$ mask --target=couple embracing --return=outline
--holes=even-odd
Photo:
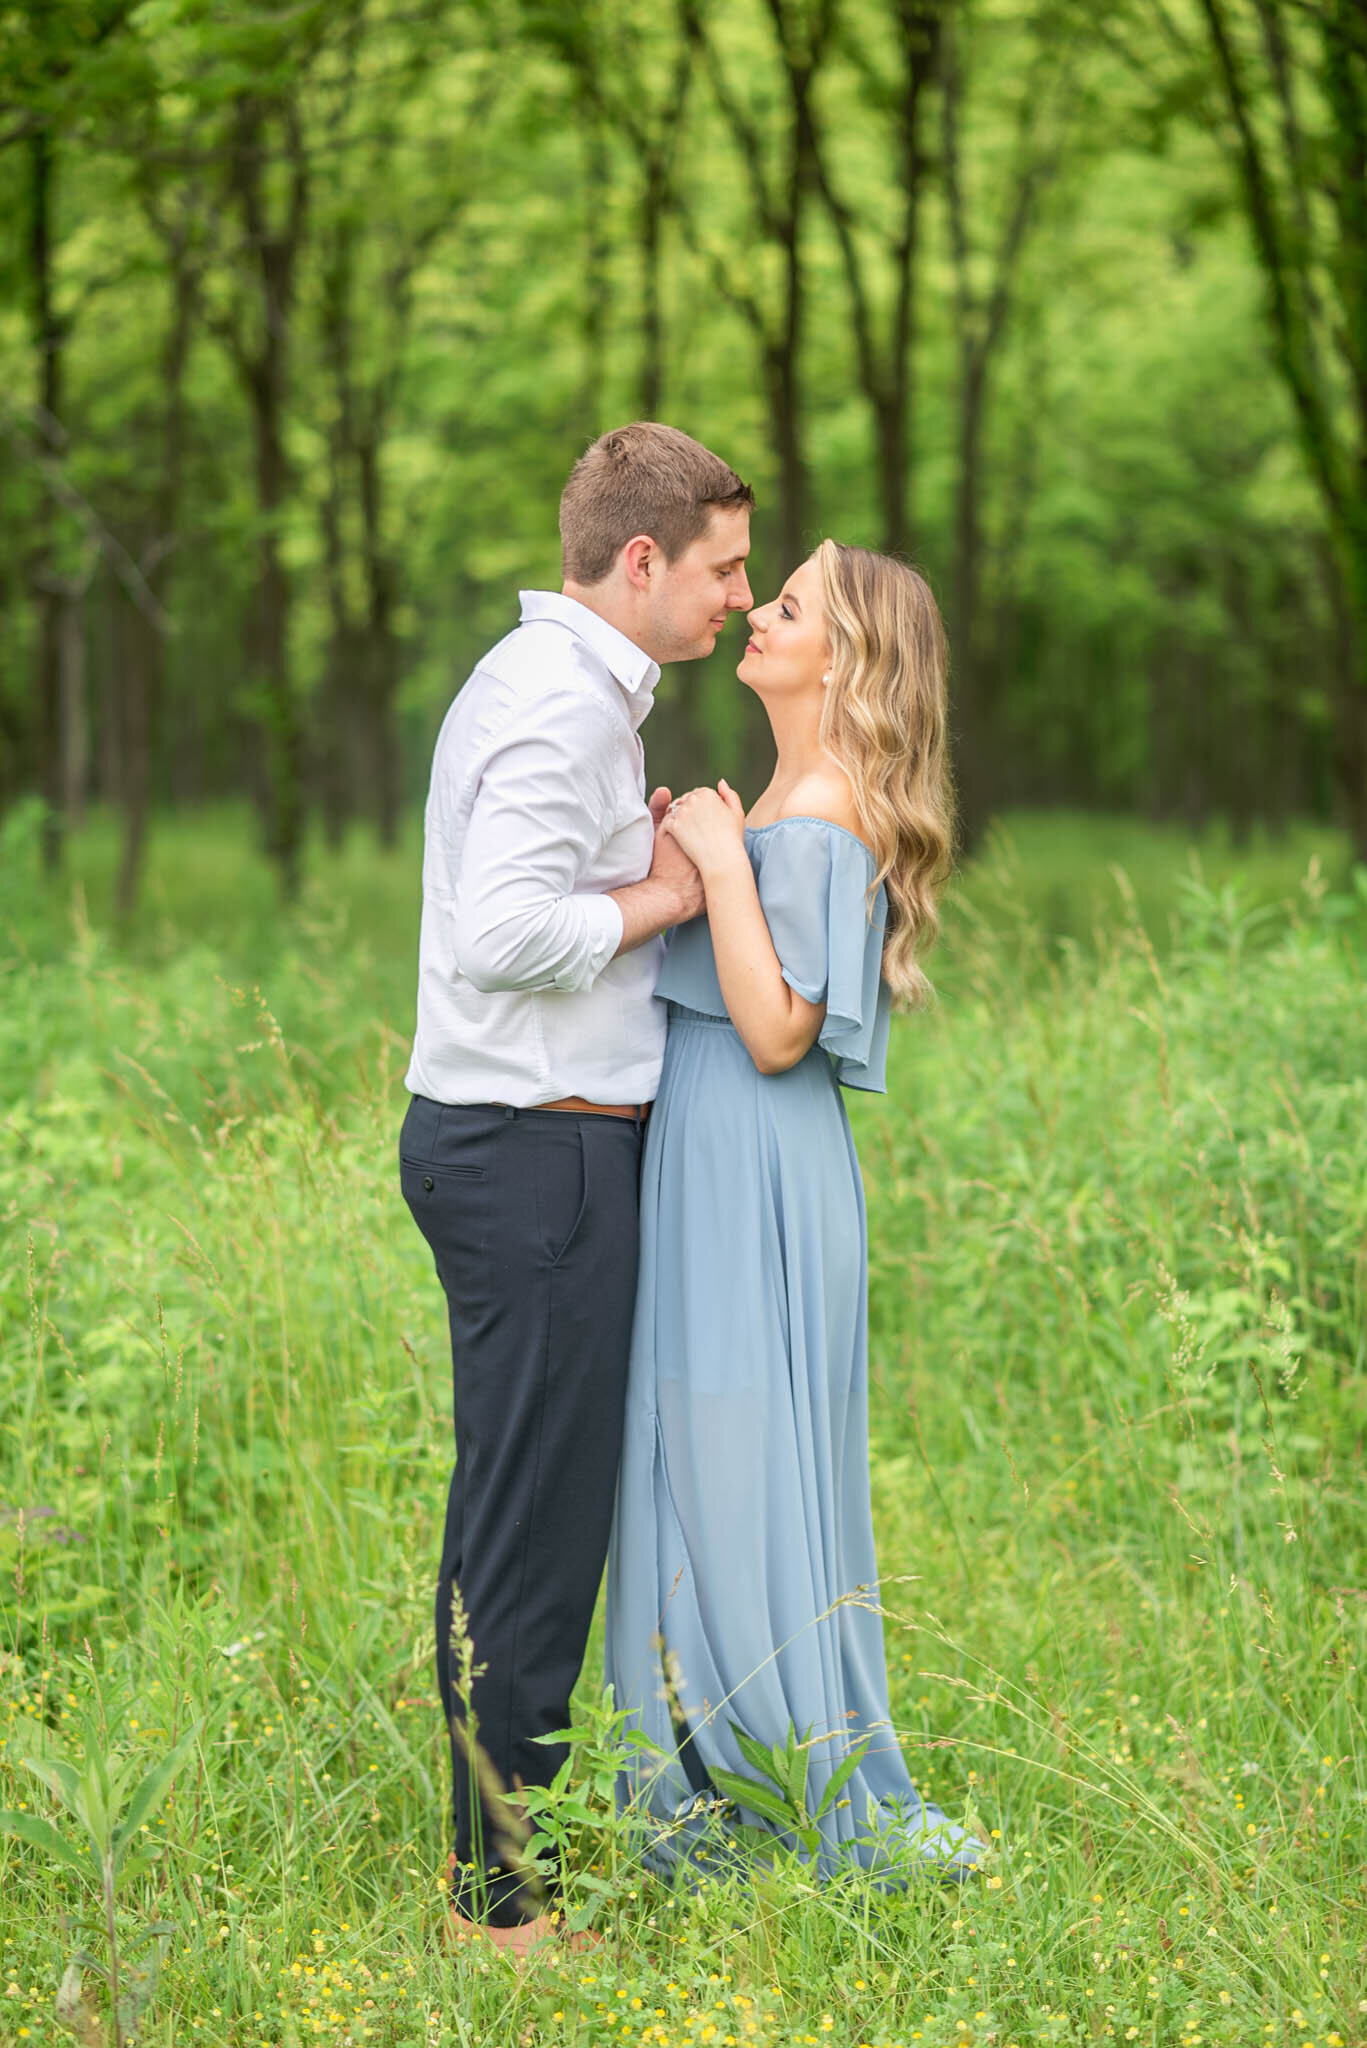
[[[808,1746],[809,1803],[855,1758],[821,1820],[820,1875],[852,1862],[959,1877],[976,1867],[982,1847],[916,1793],[890,1723],[867,1466],[866,1235],[862,1185],[840,1089],[882,1090],[891,1001],[925,991],[916,953],[932,935],[949,851],[944,632],[925,582],[899,561],[826,541],[756,608],[746,576],[752,491],[722,460],[678,430],[645,421],[602,436],[575,465],[560,501],[563,591],[522,593],[521,624],[480,661],[448,711],[436,747],[426,818],[417,1027],[400,1148],[403,1192],[433,1254],[450,1312],[456,1449],[436,1599],[437,1671],[454,1753],[453,1929],[523,1953],[555,1924],[515,1864],[490,1771],[469,1768],[464,1711],[502,1788],[549,1783],[566,1752],[536,1739],[565,1726],[607,1559],[607,1680],[645,1738],[621,1796],[645,1825],[651,1865],[683,1873],[714,1852],[729,1820],[713,1774],[747,1771],[736,1731],[782,1746],[791,1727]],[[736,674],[762,701],[778,747],[774,779],[748,812],[729,785],[647,797],[641,734],[664,663],[704,658],[738,609],[752,633]]]

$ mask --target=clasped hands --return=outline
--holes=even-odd
[[[682,905],[680,923],[702,912],[705,902],[704,879],[708,871],[744,852],[745,809],[738,795],[723,778],[715,789],[704,785],[672,799],[669,789],[661,787],[652,793],[648,806],[656,829],[650,876],[677,888]]]

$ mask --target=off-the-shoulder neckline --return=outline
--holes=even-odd
[[[769,832],[780,826],[792,823],[813,823],[821,825],[854,841],[870,859],[875,859],[872,850],[858,835],[828,819],[812,814],[794,814],[772,821],[761,827],[745,826],[746,835]]]

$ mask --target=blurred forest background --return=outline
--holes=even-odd
[[[337,843],[362,820],[387,844],[423,786],[433,729],[477,652],[514,622],[516,586],[558,584],[556,498],[571,461],[594,434],[631,416],[666,417],[716,446],[759,490],[753,582],[760,596],[824,533],[910,553],[940,593],[953,643],[957,766],[969,845],[1001,808],[1067,804],[1233,831],[1334,818],[1367,858],[1367,16],[1359,0],[670,0],[644,10],[616,0],[51,0],[0,14],[0,804],[37,816],[48,872],[92,801],[122,816],[121,908],[131,910],[156,812],[249,797],[288,894],[313,831]],[[712,662],[670,674],[650,728],[652,774],[682,785],[726,768],[753,797],[767,768],[726,637]]]

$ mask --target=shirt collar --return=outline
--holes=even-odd
[[[661,673],[658,664],[608,621],[582,603],[562,593],[534,590],[519,591],[522,623],[546,618],[565,625],[597,655],[624,693],[634,729],[638,729],[651,708]]]

